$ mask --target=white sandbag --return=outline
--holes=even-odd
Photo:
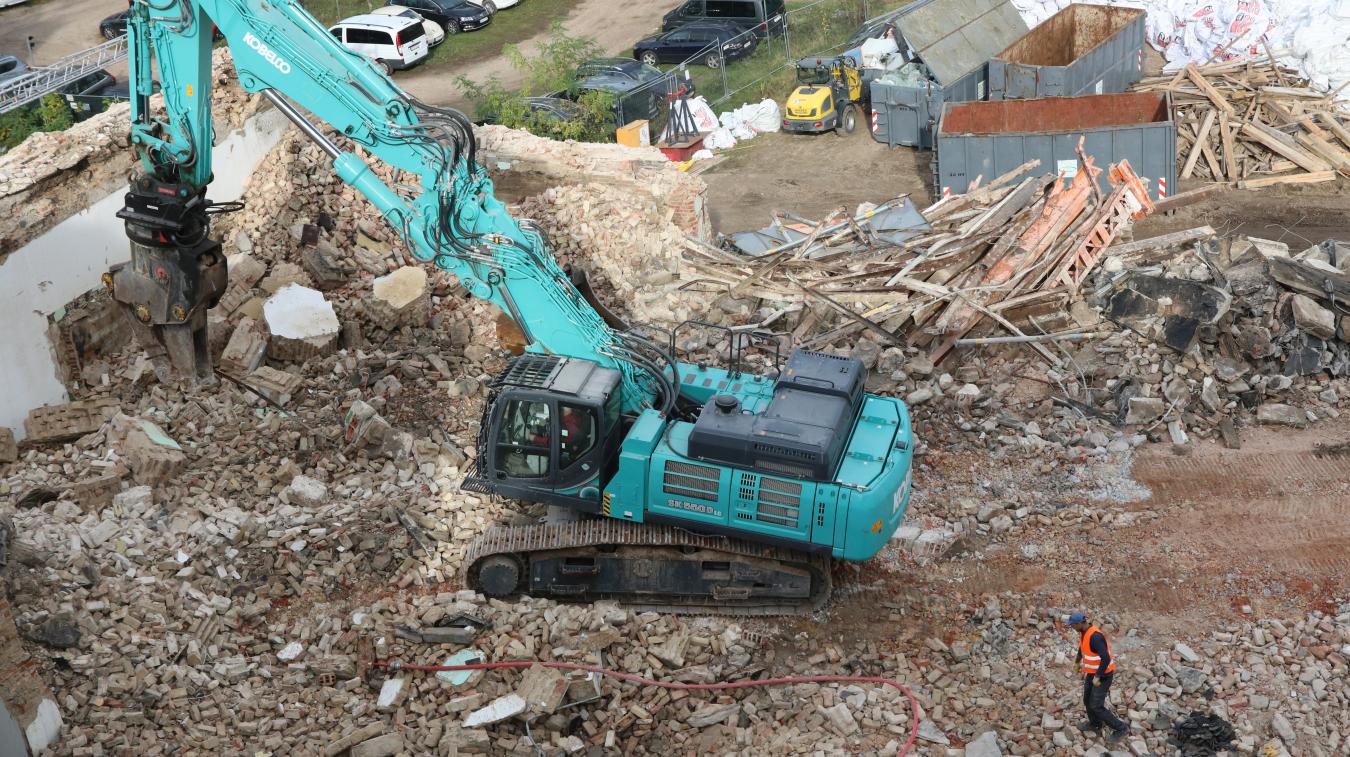
[[[696,127],[699,132],[707,132],[716,129],[719,125],[716,113],[711,107],[704,96],[699,96],[689,100],[689,107]]]
[[[738,140],[733,136],[730,130],[724,128],[720,128],[712,131],[705,136],[703,142],[703,146],[710,150],[728,149],[734,147]]]
[[[706,160],[715,157],[714,153],[708,149],[699,149],[691,157],[692,161]]]

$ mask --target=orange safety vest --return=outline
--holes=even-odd
[[[1083,670],[1086,675],[1096,675],[1100,666],[1100,656],[1093,652],[1090,645],[1092,635],[1101,632],[1097,626],[1090,626],[1082,635],[1080,639],[1080,649]],[[1111,653],[1109,641],[1103,632],[1102,637],[1106,644],[1108,653],[1111,657],[1111,661],[1104,672],[1111,673],[1115,670],[1115,655]]]

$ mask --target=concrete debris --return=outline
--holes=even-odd
[[[298,362],[329,354],[337,349],[341,328],[332,305],[326,300],[321,292],[295,283],[287,283],[279,288],[264,304],[263,316],[271,338],[268,347],[268,356],[278,360]]]
[[[486,706],[469,714],[463,721],[463,728],[473,728],[498,722],[520,715],[528,709],[528,704],[519,694],[511,693],[494,700]]]
[[[235,325],[218,363],[220,372],[232,377],[241,380],[259,368],[267,352],[268,336],[258,322],[248,317],[241,317]]]
[[[259,366],[239,382],[278,407],[287,406],[296,392],[300,390],[303,380],[301,376],[267,366]]]
[[[11,428],[0,426],[0,463],[11,463],[18,460],[18,450],[14,433]]]
[[[389,733],[364,741],[353,746],[350,751],[350,757],[391,757],[403,751],[405,744],[403,736],[398,733]]]
[[[710,703],[701,705],[684,720],[686,724],[694,728],[705,728],[712,725],[725,722],[739,714],[741,708],[740,704],[734,703],[714,704]]]
[[[372,293],[366,303],[371,318],[389,328],[404,325],[424,325],[430,316],[430,295],[427,270],[421,266],[404,266],[387,275],[374,279]]]
[[[965,757],[1002,757],[1003,753],[998,743],[997,733],[993,731],[986,731],[977,738],[966,745],[964,753]]]
[[[328,495],[328,487],[322,482],[304,475],[297,475],[292,479],[285,492],[291,501],[301,505],[313,507],[324,503]]]
[[[358,399],[349,408],[344,418],[344,438],[350,448],[366,451],[368,454],[396,459],[406,456],[411,450],[413,443],[412,434],[396,430],[370,405]]]
[[[516,691],[517,695],[525,701],[527,709],[535,716],[552,714],[561,705],[568,688],[568,683],[562,672],[556,669],[535,665],[527,669]]]
[[[166,434],[160,426],[146,419],[132,417],[119,413],[112,418],[108,432],[109,439],[130,468],[133,480],[140,484],[155,486],[165,483],[177,475],[186,465],[187,458],[181,446]]]
[[[108,398],[90,400],[80,400],[61,405],[47,406],[32,410],[24,422],[25,434],[29,441],[36,443],[71,441],[97,430],[118,411],[118,401]]]

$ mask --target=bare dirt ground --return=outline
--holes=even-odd
[[[907,193],[920,208],[928,204],[929,167],[930,153],[901,148],[893,149],[875,141],[861,127],[854,135],[840,136],[833,133],[810,135],[776,133],[763,135],[723,153],[723,160],[703,175],[709,186],[709,206],[714,227],[724,233],[765,227],[774,211],[790,211],[809,218],[819,218],[840,207],[852,212],[860,202],[879,202]]]
[[[32,64],[49,64],[63,56],[98,44],[103,41],[98,30],[99,22],[104,18],[125,9],[125,3],[117,0],[42,0],[0,10],[0,54],[15,54]],[[36,37],[37,43],[33,59],[29,60],[26,38],[30,35]]]
[[[709,186],[709,201],[714,228],[723,233],[762,228],[775,210],[784,210],[817,219],[842,206],[851,211],[861,202],[880,202],[907,192],[920,208],[931,201],[931,152],[886,147],[862,133],[843,138],[833,134],[799,135],[776,133],[758,137],[724,153],[725,159],[702,174]],[[1221,234],[1242,234],[1283,241],[1298,250],[1330,238],[1350,239],[1350,181],[1342,180],[1332,183],[1304,186],[1272,187],[1257,191],[1231,191],[1216,198],[1142,221],[1134,226],[1135,238],[1144,238],[1208,224]],[[1180,189],[1192,189],[1203,184],[1187,182]]]

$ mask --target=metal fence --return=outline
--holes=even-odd
[[[908,4],[909,0],[817,0],[809,4],[793,8],[761,25],[724,42],[710,44],[670,68],[676,77],[694,82],[695,94],[704,96],[713,104],[725,103],[735,97],[742,101],[755,101],[765,98],[781,99],[800,59],[813,56],[835,55],[849,48],[848,41],[867,22],[876,20]]]

